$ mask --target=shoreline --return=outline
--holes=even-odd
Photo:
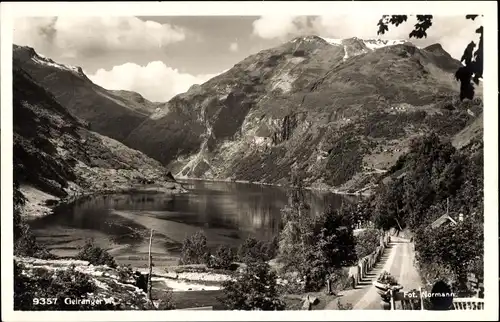
[[[19,190],[25,198],[26,202],[21,211],[21,216],[29,221],[51,215],[56,207],[66,204],[70,204],[83,198],[95,196],[103,196],[124,193],[135,193],[168,194],[170,195],[188,193],[187,189],[183,187],[181,183],[167,181],[159,185],[152,186],[145,185],[137,186],[129,185],[131,186],[114,189],[99,189],[95,190],[91,189],[86,191],[80,190],[70,190],[67,196],[62,198],[49,194],[31,185],[21,185]],[[167,186],[168,183],[173,185]],[[50,202],[50,205],[46,204]]]
[[[174,195],[179,194],[188,193],[189,189],[184,187],[183,180],[229,183],[237,183],[286,188],[293,187],[287,185],[259,182],[253,182],[249,180],[239,180],[204,178],[185,177],[178,177],[178,181],[168,181],[164,182],[160,185],[150,186],[146,185],[136,186],[130,185],[130,186],[113,189],[113,188],[82,191],[83,189],[75,189],[69,191],[68,196],[61,198],[46,193],[31,185],[24,185],[20,187],[20,190],[26,198],[26,202],[21,213],[25,219],[31,220],[47,216],[52,214],[55,207],[65,204],[69,204],[86,197],[97,196],[103,196],[124,193],[149,193],[154,194],[161,193]],[[310,191],[325,192],[339,195],[363,197],[370,197],[374,192],[360,192],[363,188],[355,192],[349,192],[329,187],[324,188],[307,186],[303,189]],[[168,183],[173,185],[168,187]],[[51,201],[51,205],[46,204]]]
[[[203,178],[187,177],[179,176],[177,180],[186,180],[199,181],[233,183],[238,183],[260,185],[285,188],[293,186],[286,185],[261,182],[256,182],[248,180],[241,180],[223,179]],[[351,192],[340,190],[336,188],[327,187],[325,188],[307,186],[303,188],[306,190],[313,191],[329,192],[333,194],[341,195],[356,196],[361,196],[368,197],[374,194],[371,192],[365,192],[361,190],[369,189],[370,187],[360,189],[355,192]]]

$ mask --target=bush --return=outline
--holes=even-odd
[[[246,269],[237,276],[235,280],[231,280],[223,282],[223,296],[219,299],[229,310],[263,310],[268,311],[285,309],[285,303],[279,298],[277,290],[276,277],[275,273],[270,270],[270,266],[264,262],[256,262],[254,263],[249,263]]]
[[[95,245],[92,239],[88,239],[84,244],[75,258],[79,260],[89,261],[88,262],[93,265],[106,265],[112,268],[116,268],[117,265],[114,259],[109,253],[98,246]]]
[[[428,279],[441,280],[446,280],[447,283],[453,284],[457,287],[456,291],[467,291],[467,273],[474,272],[481,276],[483,268],[475,269],[474,268],[482,265],[484,254],[484,230],[482,226],[477,224],[470,218],[465,218],[463,222],[456,226],[447,226],[439,228],[439,234],[429,229],[424,230],[417,235],[415,239],[415,249],[417,252],[417,259],[421,269]],[[458,251],[455,247],[459,247]]]
[[[157,306],[157,309],[162,310],[172,310],[176,309],[176,306],[173,299],[173,295],[171,290],[168,290],[161,298]]]
[[[121,266],[117,268],[118,278],[121,283],[129,283],[134,280],[134,273],[131,266],[129,265],[125,265],[127,266]]]
[[[290,273],[292,272],[285,272],[280,275],[278,287],[280,294],[299,294],[305,292],[305,281],[299,276],[298,272]]]
[[[31,311],[35,310],[93,310],[114,309],[112,304],[92,305],[68,305],[64,303],[64,298],[71,298],[73,299],[85,297],[88,293],[93,293],[97,288],[89,276],[74,270],[74,267],[66,270],[60,270],[55,272],[44,269],[38,269],[34,274],[28,275],[23,274],[23,265],[14,261],[14,310],[27,310]],[[41,305],[41,299],[53,299],[57,297],[57,303],[49,305]]]
[[[360,259],[373,253],[380,244],[380,239],[381,235],[379,231],[375,229],[368,229],[359,233],[355,238],[355,246],[357,257]]]
[[[294,271],[305,277],[304,291],[316,291],[325,286],[327,276],[346,266],[350,266],[356,261],[355,244],[353,233],[353,222],[359,211],[353,208],[337,209],[329,208],[322,215],[314,217],[309,214],[309,206],[305,203],[300,188],[291,195],[289,204],[282,211],[284,227],[280,234],[279,249],[279,260],[283,265],[283,272]]]
[[[233,251],[233,249],[226,245],[220,245],[217,250],[215,255],[211,257],[210,263],[208,265],[209,267],[221,269],[230,269],[235,257]]]
[[[332,285],[332,289],[337,292],[349,289],[353,288],[352,287],[351,279],[350,279],[348,271],[346,268],[342,268],[335,271],[331,274],[330,273],[330,277]]]
[[[45,259],[50,259],[55,257],[47,249],[36,242],[36,239],[29,226],[21,217],[20,208],[16,207],[14,209],[13,227],[14,233],[14,255],[19,256],[35,257]]]
[[[387,271],[383,271],[379,276],[377,279],[377,281],[383,284],[396,285],[398,285],[398,283],[397,279],[388,272]]]
[[[338,310],[353,310],[353,305],[350,303],[346,303],[345,305],[340,302],[340,299],[338,299],[337,302]]]
[[[260,245],[262,255],[264,260],[267,261],[274,259],[277,255],[278,251],[278,236],[274,236],[272,240],[268,241],[262,241],[260,242],[261,246]]]
[[[203,264],[208,263],[209,258],[209,254],[207,246],[207,239],[205,234],[202,230],[197,232],[191,236],[185,238],[182,246],[180,263],[181,265],[194,264]]]
[[[350,218],[346,217],[342,211],[330,208],[320,216],[316,218],[310,235],[312,236],[312,244],[304,248],[301,253],[295,255],[302,261],[299,264],[299,271],[301,275],[306,277],[305,284],[305,291],[317,291],[325,286],[328,275],[335,275],[341,268],[353,265],[356,261],[355,246],[352,227],[350,224]]]
[[[257,261],[268,261],[274,258],[276,254],[277,246],[277,240],[275,239],[269,242],[264,242],[260,241],[253,237],[248,237],[244,242],[238,249],[238,259],[244,263],[251,263]]]

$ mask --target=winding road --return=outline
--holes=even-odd
[[[340,300],[341,305],[351,304],[355,310],[381,310],[381,299],[372,283],[379,275],[382,271],[387,271],[396,278],[403,287],[403,291],[414,289],[421,286],[421,281],[418,273],[413,264],[415,253],[414,254],[413,244],[406,239],[392,236],[390,245],[386,249],[380,260],[374,267],[358,285],[356,289],[345,291],[339,294],[340,298],[334,300],[327,304],[325,309],[338,309],[337,301]]]

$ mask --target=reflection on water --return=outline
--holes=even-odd
[[[280,209],[287,204],[287,194],[284,188],[241,183],[227,182],[186,181],[190,193],[180,195],[146,194],[137,193],[90,197],[71,204],[59,207],[53,215],[32,222],[32,226],[36,234],[52,249],[64,248],[78,240],[98,236],[102,245],[115,250],[117,254],[127,254],[142,253],[146,250],[150,228],[155,230],[155,251],[172,254],[178,253],[182,240],[187,236],[201,229],[206,232],[209,247],[214,248],[223,242],[237,247],[246,237],[253,236],[262,240],[269,240],[280,232]],[[313,215],[321,212],[329,205],[337,208],[345,199],[338,195],[316,192],[308,192],[307,196]],[[59,236],[66,236],[65,241],[60,240]]]

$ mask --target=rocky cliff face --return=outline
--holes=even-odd
[[[467,112],[455,98],[459,84],[453,80],[453,74],[460,64],[444,51],[439,44],[420,49],[405,41],[362,40],[355,38],[343,40],[327,39],[313,36],[295,39],[276,48],[265,50],[242,61],[226,72],[173,98],[131,133],[125,142],[168,165],[180,176],[245,180],[270,183],[286,183],[292,168],[296,167],[304,172],[309,185],[320,187],[330,186],[346,190],[359,188],[370,184],[372,178],[385,171],[405,150],[410,138],[432,130],[443,136],[451,137],[477,118]]]
[[[308,185],[318,187],[333,187],[350,191],[370,186],[376,177],[390,167],[405,150],[413,137],[432,130],[444,137],[451,137],[479,118],[480,112],[471,113],[456,99],[460,84],[454,80],[453,74],[460,65],[438,44],[421,49],[404,40],[332,39],[311,36],[294,39],[278,47],[262,51],[245,59],[226,72],[173,98],[168,102],[152,106],[129,92],[106,91],[107,95],[119,95],[131,105],[120,109],[134,112],[155,111],[115,136],[125,144],[141,151],[169,167],[176,176],[241,180],[279,184],[287,184],[292,167],[303,171]],[[70,87],[53,89],[57,82],[49,84],[45,77],[44,86],[52,92],[65,93],[69,106],[82,85],[74,82]],[[124,124],[115,117],[102,120],[102,129],[95,130],[106,135],[104,128]],[[93,116],[78,111],[77,116],[91,122],[94,130]],[[84,88],[97,88],[86,79]],[[78,105],[84,111],[88,111],[86,106]],[[36,70],[32,68],[28,72],[36,74]],[[82,74],[74,79],[84,79]]]
[[[87,123],[75,117],[41,86],[15,61],[13,67],[13,152],[14,178],[21,186],[34,187],[38,196],[55,199],[64,198],[79,193],[123,189],[128,189],[144,179],[161,183],[165,181],[164,170],[161,164],[138,151],[127,147],[119,142],[89,130]],[[163,188],[177,192],[181,190],[179,184],[173,183],[163,184]],[[33,189],[23,190],[33,192]]]
[[[118,140],[123,140],[131,130],[136,127],[156,109],[157,104],[148,101],[138,94],[125,91],[110,91],[96,85],[90,81],[79,67],[69,66],[57,63],[50,59],[37,54],[33,48],[14,45],[13,56],[14,62],[20,66],[36,81],[47,90],[52,93],[58,102],[74,115],[88,122],[92,130]]]

